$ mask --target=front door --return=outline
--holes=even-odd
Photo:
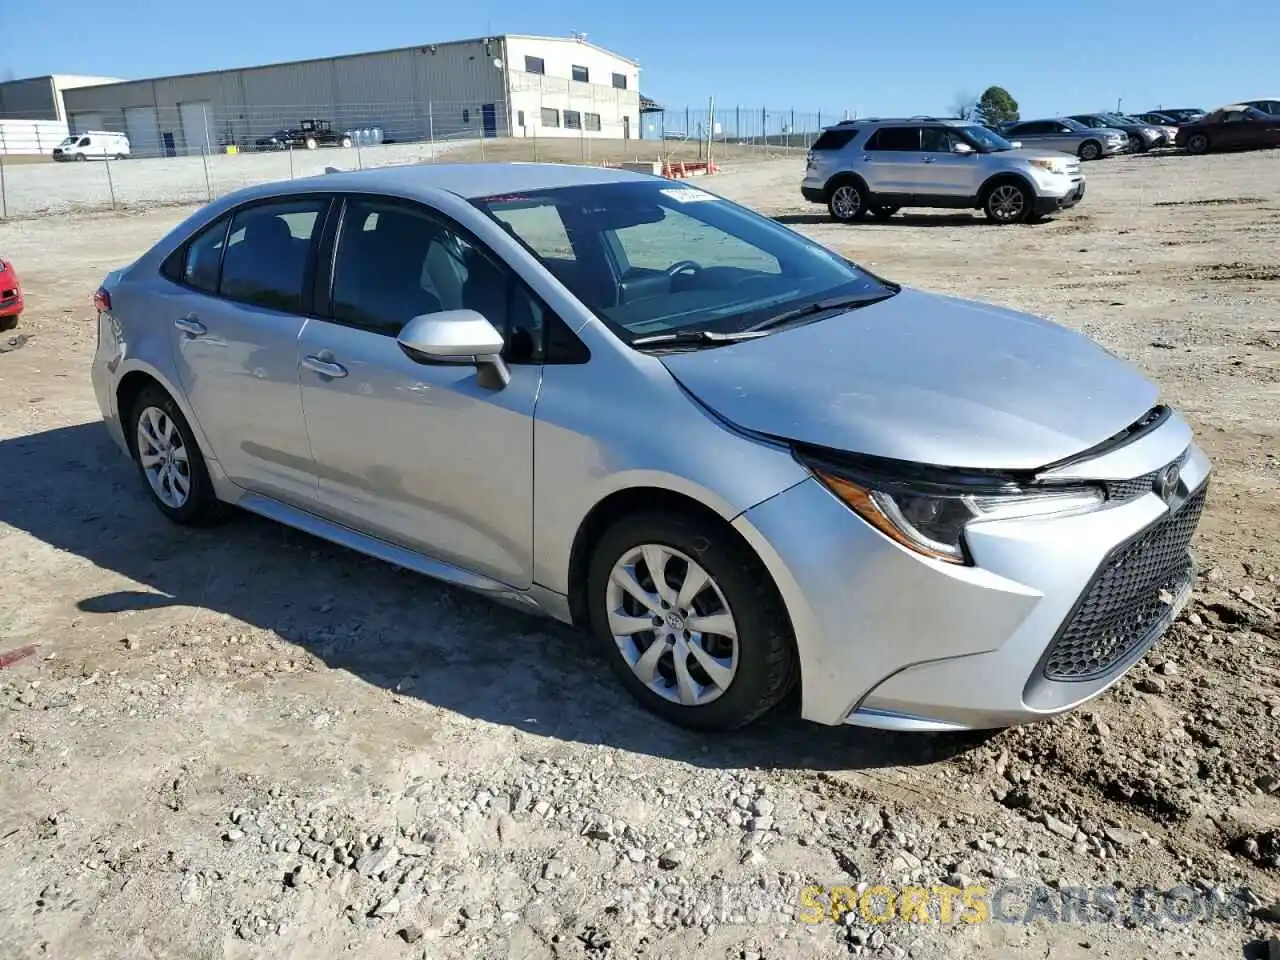
[[[533,413],[541,378],[541,363],[510,364],[511,381],[503,388],[484,385],[475,366],[422,364],[407,357],[395,337],[411,317],[447,309],[475,308],[503,331],[523,291],[510,271],[462,238],[457,230],[427,208],[403,201],[351,197],[347,202],[336,249],[331,302],[303,331],[300,344],[302,401],[318,477],[319,509],[326,517],[391,542],[522,589],[532,582]]]
[[[980,186],[981,172],[979,157],[972,145],[954,130],[943,127],[927,127],[922,129],[920,178],[915,188],[918,197],[936,198],[947,205],[976,197]],[[971,148],[969,153],[955,153],[955,146],[962,143]]]
[[[492,103],[482,104],[482,122],[483,136],[487,138],[495,137],[497,134],[497,128],[495,104]]]
[[[251,205],[220,219],[194,238],[158,321],[171,324],[179,380],[226,476],[241,487],[295,504],[310,505],[314,499],[315,483],[298,386],[298,336],[304,325],[308,265],[330,200],[324,196]]]

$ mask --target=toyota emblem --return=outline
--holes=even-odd
[[[1171,500],[1176,490],[1180,474],[1180,465],[1175,462],[1170,464],[1159,473],[1154,486],[1156,492],[1166,503]]]

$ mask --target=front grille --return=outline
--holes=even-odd
[[[1141,645],[1168,612],[1170,602],[1195,575],[1188,547],[1203,511],[1207,485],[1186,501],[1177,512],[1164,517],[1112,555],[1097,574],[1049,647],[1042,672],[1050,681],[1084,681],[1099,678]]]
[[[1109,481],[1105,483],[1108,501],[1124,502],[1152,492],[1155,488],[1156,480],[1167,466],[1159,470],[1131,479],[1116,481]],[[1187,459],[1187,453],[1185,452],[1174,461],[1180,469]]]

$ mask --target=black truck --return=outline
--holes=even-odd
[[[255,139],[256,149],[263,150],[303,149],[313,150],[323,146],[344,148],[352,146],[353,140],[352,135],[347,132],[339,133],[332,130],[330,120],[314,119],[302,119],[296,128],[278,130],[271,135]]]

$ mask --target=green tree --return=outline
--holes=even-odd
[[[1003,122],[1019,120],[1019,110],[1017,102],[1002,86],[991,86],[986,89],[978,100],[978,111],[983,121],[992,126]]]

